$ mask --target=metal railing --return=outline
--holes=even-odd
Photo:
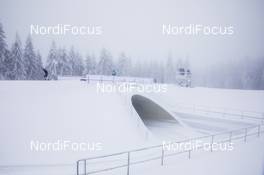
[[[181,154],[186,153],[190,160],[193,149],[190,149],[177,152],[169,153],[164,149],[164,144],[159,144],[161,145],[156,145],[122,152],[100,156],[77,160],[77,175],[85,175],[92,174],[109,171],[117,169],[126,168],[126,174],[129,175],[131,166],[133,165],[140,164],[151,161],[155,160],[159,160],[161,166],[164,165],[165,158],[168,157],[175,156]],[[212,144],[217,143],[222,143],[227,142],[231,143],[232,141],[242,139],[245,143],[249,137],[254,136],[260,137],[263,132],[262,128],[263,124],[254,125],[249,127],[228,131],[199,137],[191,138],[184,140],[172,142],[168,144],[178,144],[182,143],[198,141],[202,139],[206,140],[210,143],[211,147],[211,152],[214,152]],[[98,168],[93,170],[91,166],[88,166],[94,164],[90,161],[105,159],[109,159],[107,158],[112,158],[107,161],[113,163],[113,158],[117,158],[117,161],[122,162],[121,164],[108,166],[110,167]],[[135,161],[131,157],[140,151],[139,156],[144,157],[144,159],[137,157]],[[143,153],[151,150],[151,157],[149,156],[143,155]],[[197,148],[198,149],[203,149],[204,145]],[[264,120],[261,117],[260,121]],[[153,156],[154,152],[156,154]],[[101,162],[96,162],[99,163]]]
[[[236,117],[239,119],[253,119],[259,121],[263,124],[264,124],[264,113],[261,112],[251,111],[242,110],[229,108],[225,108],[217,107],[197,105],[188,105],[179,103],[176,105],[177,111],[184,112],[184,111],[196,113],[199,112],[203,112],[207,114],[218,114],[223,117],[230,116]],[[174,111],[174,107],[171,107],[173,112],[176,112],[176,111]]]
[[[86,76],[81,78],[80,80],[83,81],[87,81],[87,83],[94,82],[99,82],[101,83],[106,82],[110,82],[114,83],[118,82],[127,83],[135,83],[150,84],[154,83],[154,80],[151,78],[133,77],[128,77],[116,76],[98,75],[86,75]]]

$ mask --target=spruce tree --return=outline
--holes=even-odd
[[[121,53],[118,59],[116,68],[118,73],[118,75],[123,76],[127,76],[130,71],[130,66],[131,64],[129,58],[124,54],[126,53]]]
[[[59,49],[58,52],[58,60],[57,69],[58,75],[63,76],[72,74],[71,73],[71,67],[68,55],[67,56],[67,52],[65,48],[61,49]]]
[[[75,67],[76,67],[75,63],[75,59],[76,55],[74,49],[74,47],[72,46],[69,52],[69,60],[70,70],[70,74],[72,77],[75,73]]]
[[[16,38],[14,44],[12,45],[11,52],[10,61],[10,68],[11,68],[9,73],[10,79],[17,80],[25,80],[26,78],[26,74],[25,67],[23,61],[22,45],[21,42],[20,38],[18,34],[16,34]]]
[[[165,73],[165,79],[166,83],[174,83],[175,81],[175,75],[176,77],[175,72],[176,72],[175,69],[174,62],[173,62],[171,54],[170,53],[167,59]]]
[[[56,45],[54,41],[53,41],[50,49],[49,52],[46,65],[46,69],[48,70],[49,76],[48,78],[50,79],[54,79],[56,80],[58,76],[57,71],[57,66],[58,60],[57,55],[58,57]]]
[[[28,36],[25,47],[23,57],[26,73],[26,78],[29,80],[33,80],[37,79],[36,75],[38,70],[37,67],[36,54],[35,54],[31,38],[32,37]]]
[[[100,59],[98,63],[98,73],[104,75],[111,75],[113,68],[113,63],[111,54],[106,49],[102,49],[100,56]]]
[[[2,24],[0,22],[0,80],[3,79],[7,78],[5,77],[6,71],[6,64],[5,66],[6,60],[7,55],[8,57],[7,49],[7,45],[5,39],[6,38],[5,35]]]
[[[85,68],[84,73],[87,74],[96,74],[96,60],[94,56],[95,55],[87,55],[85,60],[85,64],[84,66]]]
[[[36,60],[36,70],[35,68],[36,75],[35,73],[36,77],[34,77],[38,80],[44,80],[44,76],[43,65],[41,54],[38,52],[37,51]]]
[[[69,54],[70,63],[71,67],[71,73],[72,71],[71,75],[74,76],[81,76],[83,73],[84,69],[83,60],[80,54],[74,50],[74,46],[73,48],[72,46]]]

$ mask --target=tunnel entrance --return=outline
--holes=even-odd
[[[175,118],[159,105],[154,102],[151,100],[143,96],[139,95],[133,95],[131,100],[133,106],[144,123],[146,124],[150,121],[169,122],[177,122]]]
[[[141,119],[147,128],[156,136],[163,138],[175,138],[180,135],[182,135],[182,128],[180,124],[172,115],[159,105],[150,99],[146,97],[139,95],[133,95],[131,99],[132,104]]]

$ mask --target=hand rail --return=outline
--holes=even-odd
[[[152,78],[136,77],[127,77],[119,76],[103,75],[86,75],[86,76],[81,78],[80,80],[83,81],[87,81],[89,84],[91,81],[104,82],[119,82],[136,83],[140,83],[145,84],[152,83],[150,84],[154,83],[154,79]]]
[[[120,168],[127,167],[127,175],[129,175],[130,170],[129,170],[131,165],[139,164],[142,163],[154,160],[161,160],[161,167],[164,163],[164,158],[167,157],[177,155],[183,153],[188,153],[188,157],[190,160],[191,156],[191,151],[193,150],[186,150],[170,154],[165,154],[163,146],[165,145],[161,144],[159,145],[154,145],[152,146],[135,149],[129,151],[125,151],[117,153],[100,156],[92,157],[78,160],[77,163],[77,175],[88,174],[93,174],[105,171],[108,171]],[[260,137],[260,133],[264,132],[261,128],[262,124],[258,124],[258,125],[251,126],[234,130],[232,130],[211,135],[209,135],[182,140],[169,143],[170,144],[178,143],[182,143],[190,141],[196,141],[205,138],[211,138],[211,144],[216,143],[226,142],[230,142],[230,144],[232,140],[244,139],[244,142],[246,142],[248,137],[256,135],[258,137]],[[100,159],[108,157],[112,157],[120,155],[123,155],[127,154],[127,164],[123,164],[118,166],[114,166],[107,168],[87,172],[86,165],[87,167],[87,161],[91,160]],[[162,148],[161,151],[161,155],[143,160],[131,161],[131,154],[135,153],[136,152],[154,149],[155,148]],[[228,134],[230,138],[225,138],[217,142],[214,141],[214,138],[219,135],[225,135]],[[80,163],[83,162],[84,172],[80,174]],[[244,134],[239,134],[239,135],[235,137],[234,133],[238,131],[244,131]],[[257,129],[257,131],[252,133],[247,132],[251,129]],[[211,147],[211,152],[213,152],[212,145]]]
[[[230,115],[234,115],[247,118],[264,119],[264,112],[253,111],[249,110],[244,110],[232,108],[219,107],[213,106],[200,105],[192,104],[190,105],[181,103],[177,103],[176,106],[179,108],[186,109],[186,108],[191,110],[188,111],[200,111],[216,113]],[[258,117],[250,115],[247,113],[256,114],[262,117]],[[207,110],[210,109],[217,109],[220,111],[212,110]],[[175,107],[171,106],[172,109]],[[237,113],[234,113],[235,112]]]

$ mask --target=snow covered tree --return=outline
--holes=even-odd
[[[70,63],[66,50],[63,48],[64,49],[59,49],[57,54],[59,55],[57,55],[58,59],[57,70],[58,75],[62,76],[65,75],[70,75],[71,73],[71,66],[69,65]]]
[[[100,57],[97,67],[98,65],[97,69],[98,67],[98,72],[97,72],[98,74],[107,75],[111,75],[113,70],[113,63],[111,54],[106,49],[102,49],[100,56]]]
[[[37,80],[44,80],[44,76],[43,65],[42,58],[39,52],[37,52],[36,59],[36,63],[35,78]]]
[[[58,77],[57,70],[57,62],[58,64],[57,57],[57,50],[55,42],[53,40],[51,47],[49,51],[47,60],[46,64],[46,68],[49,74],[48,77],[49,75],[48,79],[52,79],[56,80],[58,78],[57,75]]]
[[[62,49],[62,50],[60,57],[61,61],[62,59],[63,64],[63,68],[62,73],[65,77],[66,74],[68,76],[72,74],[72,68],[71,61],[67,52],[65,49]]]
[[[23,58],[24,63],[26,72],[26,78],[30,80],[35,80],[37,79],[36,74],[38,74],[38,67],[36,58],[36,54],[35,54],[31,38],[32,37],[28,36],[25,47],[24,51]]]
[[[74,61],[76,56],[75,53],[73,45],[70,50],[68,56],[69,54],[69,58],[70,72],[71,72],[70,74],[72,77],[74,73],[75,63]]]
[[[64,61],[63,58],[63,53],[62,49],[58,49],[57,52],[57,61],[56,70],[58,75],[61,76],[62,76],[63,72]]]
[[[69,54],[69,58],[72,72],[71,75],[74,76],[81,76],[83,73],[84,69],[83,60],[80,54],[74,50],[74,46],[73,48],[72,46]]]
[[[151,60],[148,65],[148,77],[154,78],[156,82],[163,82],[164,80],[164,68],[163,63],[158,62],[154,60]]]
[[[95,55],[87,55],[85,60],[85,64],[84,66],[85,68],[84,73],[87,74],[95,74],[96,72],[96,60],[94,56]]]
[[[10,59],[9,66],[9,70],[7,74],[8,74],[9,79],[16,80],[25,80],[26,78],[26,71],[24,65],[23,58],[22,47],[20,38],[18,34],[16,34],[16,38],[14,44],[12,45]]]
[[[263,90],[264,88],[264,63],[260,66],[262,66],[262,72],[260,76],[261,76],[260,79],[260,88],[258,88]],[[264,58],[262,59],[264,60]],[[263,62],[264,62],[264,61],[263,61]]]
[[[138,60],[137,59],[136,63],[132,64],[131,68],[130,75],[135,76],[142,77],[143,75],[142,71],[143,73],[143,68],[142,63]]]
[[[6,38],[5,35],[1,22],[0,25],[0,80],[3,79],[5,79],[6,69],[6,64],[5,66],[6,58],[8,56],[7,49],[8,51],[7,46],[5,39]]]
[[[74,71],[74,75],[78,76],[82,76],[84,71],[84,65],[82,55],[81,57],[80,53],[77,52],[76,55],[74,63],[75,62],[74,66],[75,64]]]
[[[129,74],[130,70],[131,63],[129,58],[126,56],[124,52],[122,52],[119,57],[117,63],[116,67],[117,71],[117,74],[121,76],[127,76]]]
[[[165,71],[165,82],[168,83],[173,83],[175,82],[176,72],[173,60],[172,61],[172,57],[169,53],[169,55],[167,59]]]

